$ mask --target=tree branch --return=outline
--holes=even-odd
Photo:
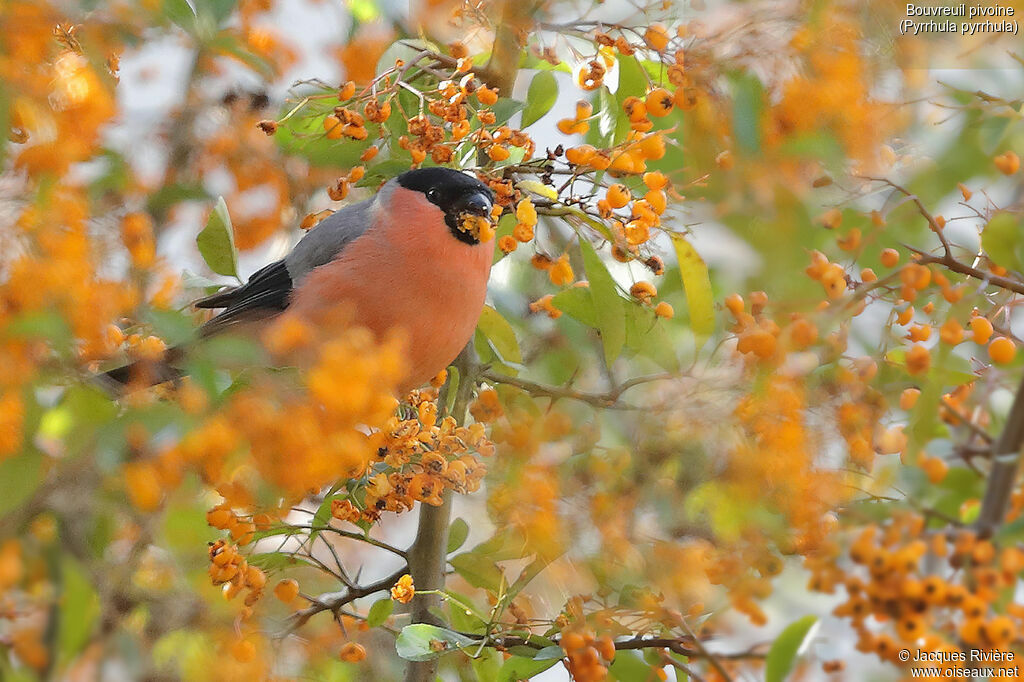
[[[412,623],[425,623],[440,624],[431,610],[440,606],[440,596],[436,594],[420,594],[420,591],[436,591],[444,588],[449,519],[451,514],[452,494],[449,490],[444,493],[442,506],[434,506],[421,503],[417,536],[408,551],[409,568],[416,591],[412,604]],[[459,379],[452,415],[460,424],[464,423],[479,371],[471,341],[463,350],[455,361]],[[406,667],[405,682],[432,682],[436,677],[438,661],[434,660],[410,662]],[[450,382],[445,392],[450,389]]]
[[[316,614],[326,611],[337,613],[341,608],[358,599],[380,591],[390,589],[410,568],[404,566],[386,577],[365,586],[357,586],[340,593],[331,593],[313,598],[310,606],[294,613],[290,617],[292,621],[288,631],[294,631],[303,625]]]
[[[1024,379],[1022,379],[1002,432],[992,450],[992,465],[987,480],[986,490],[982,502],[982,507],[976,523],[976,527],[981,537],[988,537],[996,531],[1005,518],[1013,487],[1017,477],[1022,449],[1024,445]]]

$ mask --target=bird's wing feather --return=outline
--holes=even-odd
[[[331,261],[367,230],[370,224],[373,198],[344,208],[324,220],[314,229],[307,233],[284,259],[270,264],[253,274],[245,284],[218,292],[195,302],[197,308],[224,308],[221,312],[203,325],[200,330],[201,336],[210,336],[240,322],[261,319],[275,315],[287,308],[292,292],[312,270]]]
[[[289,273],[296,287],[315,268],[330,262],[350,244],[364,234],[372,224],[374,207],[377,201],[386,202],[390,192],[388,183],[376,196],[362,202],[348,206],[325,219],[303,237],[289,254],[284,259]]]

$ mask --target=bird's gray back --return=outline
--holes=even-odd
[[[333,260],[345,248],[363,234],[371,225],[373,218],[373,208],[376,197],[372,197],[343,208],[321,222],[304,236],[284,259],[293,287],[297,287],[310,271]]]

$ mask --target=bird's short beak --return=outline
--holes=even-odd
[[[491,212],[492,204],[490,197],[481,192],[473,192],[460,201],[458,207],[459,213],[469,213],[483,217],[489,217]]]

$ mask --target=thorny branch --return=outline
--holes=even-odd
[[[342,608],[355,600],[392,587],[402,576],[408,572],[408,566],[402,566],[401,568],[384,578],[364,586],[356,586],[339,593],[322,594],[311,599],[311,604],[306,608],[295,612],[290,618],[289,632],[296,630],[307,622],[316,614],[327,611],[337,614]]]
[[[679,373],[668,372],[631,378],[602,393],[591,393],[579,391],[571,388],[546,385],[485,370],[480,377],[487,381],[514,386],[523,390],[535,397],[545,397],[557,399],[568,399],[586,403],[598,408],[634,409],[642,408],[619,402],[622,395],[629,389],[642,384],[679,378]]]

